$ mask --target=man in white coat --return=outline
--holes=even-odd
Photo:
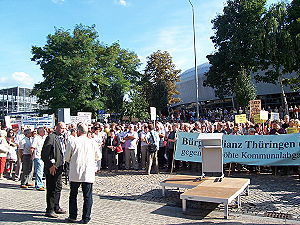
[[[77,199],[78,189],[81,184],[84,200],[82,218],[82,223],[86,224],[90,221],[91,217],[91,210],[93,201],[92,198],[92,187],[95,180],[95,161],[100,160],[100,154],[98,146],[92,140],[87,137],[88,127],[83,124],[79,124],[77,128],[78,138],[68,144],[66,148],[65,161],[69,163],[70,196],[69,197],[69,217],[67,218],[68,222],[76,222],[77,216]]]

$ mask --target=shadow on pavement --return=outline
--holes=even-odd
[[[156,210],[150,213],[160,215],[171,217],[174,217],[187,219],[192,220],[199,220],[204,219],[208,215],[214,210],[213,208],[207,209],[196,210],[192,209],[187,209],[186,213],[185,211],[184,213],[181,208],[176,208],[172,207],[165,205],[167,206],[163,206]]]
[[[44,216],[45,212],[43,211],[35,211],[25,210],[5,209],[0,209],[0,221],[3,222],[7,222],[9,225],[9,222],[30,222],[30,221],[34,222],[38,221],[42,224],[44,222],[52,222],[56,224],[57,223],[68,223],[65,220],[57,218],[48,218]]]
[[[18,182],[14,183],[16,184],[1,183],[0,184],[0,188],[11,189],[20,189],[21,191],[20,187],[20,183]],[[33,190],[31,189],[22,189],[25,190]]]

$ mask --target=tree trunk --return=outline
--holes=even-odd
[[[279,76],[278,79],[278,81],[280,85],[281,89],[282,105],[284,109],[285,115],[289,115],[288,109],[288,105],[286,95],[284,89],[284,88],[282,80],[282,76]]]

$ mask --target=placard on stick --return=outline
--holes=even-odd
[[[261,110],[260,113],[260,119],[263,120],[268,120],[268,111]]]
[[[273,121],[279,121],[279,113],[271,112],[271,115],[270,120]]]
[[[254,122],[255,124],[260,123],[264,123],[265,121],[260,119],[260,114],[257,114],[253,116]]]
[[[246,114],[242,114],[238,115],[235,115],[235,123],[246,123],[247,121]]]
[[[254,115],[260,114],[261,108],[261,100],[251,100],[249,101],[250,107],[250,118],[254,118]]]

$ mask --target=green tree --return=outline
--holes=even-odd
[[[287,17],[288,23],[288,29],[291,35],[293,43],[295,54],[295,62],[293,66],[291,68],[289,72],[296,72],[296,76],[292,78],[283,80],[285,83],[290,84],[293,89],[299,91],[300,89],[300,85],[299,87],[300,81],[300,0],[293,0],[288,7],[288,19]]]
[[[105,95],[105,105],[108,112],[113,113],[117,113],[122,111],[123,107],[123,101],[124,97],[131,89],[135,87],[140,79],[140,74],[137,70],[140,64],[140,61],[135,53],[127,50],[122,49],[118,43],[115,43],[110,46],[107,46],[103,55],[100,55],[99,60],[99,66],[102,71],[103,76],[105,77],[108,82],[108,85],[104,84],[100,89],[103,97]]]
[[[143,93],[142,86],[136,84],[135,88],[131,89],[128,93],[127,99],[124,101],[123,108],[123,114],[124,116],[128,116],[130,119],[137,118],[140,120],[144,120],[148,118],[149,118],[149,106]]]
[[[139,74],[136,70],[139,65],[139,61],[137,57],[134,53],[120,48],[119,44],[115,43],[110,46],[105,46],[98,41],[98,35],[94,26],[76,25],[72,33],[63,29],[56,29],[55,34],[48,35],[46,45],[43,47],[32,46],[32,61],[35,61],[43,71],[44,80],[34,86],[33,93],[38,96],[39,102],[48,106],[52,112],[64,107],[71,108],[71,112],[82,111],[89,111],[94,112],[98,109],[108,109],[109,112],[118,112],[122,110],[123,98],[126,92],[129,91],[132,84],[137,78]]]
[[[264,28],[265,32],[264,39],[263,51],[261,53],[260,58],[261,68],[264,72],[256,75],[255,77],[256,81],[277,84],[281,85],[282,97],[282,101],[284,109],[288,114],[288,107],[286,97],[283,86],[283,82],[284,77],[283,75],[291,71],[294,66],[296,57],[295,50],[293,43],[292,36],[289,31],[288,27],[289,23],[288,24],[287,4],[283,2],[279,2],[279,3],[271,5],[269,9],[266,13],[264,17]]]
[[[217,51],[214,54],[206,56],[211,64],[210,70],[206,74],[206,80],[204,84],[212,87],[216,89],[216,95],[221,98],[231,95],[235,96],[239,105],[244,106],[248,105],[248,101],[255,98],[256,94],[256,91],[251,80],[251,71],[256,71],[258,68],[257,55],[261,48],[262,44],[262,33],[263,35],[262,19],[265,9],[266,0],[228,0],[226,5],[223,10],[223,14],[218,15],[212,22],[215,33],[211,38]],[[243,91],[239,91],[240,89],[238,86],[245,83]]]
[[[159,50],[151,54],[147,59],[147,63],[142,79],[143,90],[148,101],[149,106],[156,107],[159,112],[161,112],[166,109],[168,105],[176,103],[180,101],[180,99],[174,96],[179,94],[176,88],[176,84],[180,79],[179,73],[180,75],[181,70],[176,69],[176,67],[172,60],[171,55],[166,51],[163,52]]]

